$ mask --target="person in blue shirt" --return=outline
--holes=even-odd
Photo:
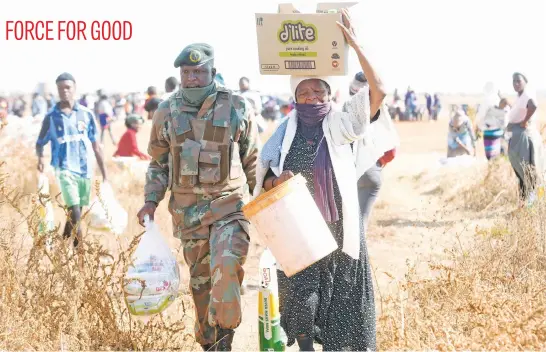
[[[44,118],[39,136],[36,145],[36,152],[38,159],[38,171],[43,173],[45,164],[43,150],[45,145],[51,142],[51,165],[54,169],[60,185],[63,199],[69,211],[63,235],[64,238],[70,238],[75,229],[76,233],[74,240],[75,248],[81,238],[81,228],[74,229],[80,220],[83,207],[88,206],[91,190],[91,182],[94,166],[93,153],[98,163],[104,182],[107,180],[102,151],[97,139],[98,131],[93,112],[80,104],[75,99],[76,85],[74,77],[68,73],[62,73],[56,80],[59,97],[59,101]]]

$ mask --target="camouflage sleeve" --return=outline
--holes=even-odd
[[[169,184],[169,160],[170,144],[168,139],[167,130],[168,124],[167,120],[170,115],[168,100],[159,105],[153,116],[151,133],[147,151],[152,158],[147,171],[145,187],[145,202],[152,202],[159,203],[164,197]]]
[[[256,173],[257,161],[261,146],[261,142],[256,121],[250,103],[245,99],[243,98],[238,101],[239,107],[237,110],[240,121],[237,133],[239,136],[240,155],[243,168],[246,175],[251,195],[256,185]]]

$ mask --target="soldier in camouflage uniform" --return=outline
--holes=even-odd
[[[172,216],[174,236],[181,239],[184,250],[184,256],[190,270],[190,285],[196,311],[195,337],[205,350],[230,351],[234,330],[241,323],[241,285],[244,274],[243,266],[249,247],[249,224],[241,210],[256,184],[255,173],[260,142],[257,128],[250,119],[251,109],[245,99],[215,82],[214,53],[210,45],[198,43],[187,46],[176,59],[173,66],[180,67],[182,88],[159,106],[153,117],[153,124],[148,150],[152,158],[147,174],[145,189],[145,204],[138,214],[139,222],[143,224],[144,215],[148,214],[152,218],[158,204],[164,197],[167,190],[171,190],[169,209]]]

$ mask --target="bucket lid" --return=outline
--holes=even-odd
[[[306,181],[304,177],[300,174],[296,174],[295,176],[289,179],[281,184],[262,194],[252,201],[244,206],[242,210],[246,218],[249,219],[264,209],[268,207],[284,197],[285,196],[293,191],[297,187],[301,184],[305,185]]]

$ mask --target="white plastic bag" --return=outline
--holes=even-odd
[[[159,313],[166,309],[176,298],[178,293],[180,282],[180,277],[178,263],[172,253],[170,248],[162,236],[156,223],[152,221],[146,216],[145,221],[146,230],[138,245],[133,255],[133,265],[129,267],[124,278],[124,294],[125,300],[131,314],[138,316],[147,316]]]
[[[119,235],[125,231],[128,223],[128,214],[126,212],[115,198],[113,191],[109,183],[102,183],[99,192],[105,206],[99,201],[98,197],[93,200],[89,214],[89,226],[96,229],[112,231],[114,234]]]
[[[129,174],[134,175],[141,176],[146,174],[148,167],[150,162],[146,160],[141,160],[137,157],[112,157],[112,161],[123,171],[129,172]]]

